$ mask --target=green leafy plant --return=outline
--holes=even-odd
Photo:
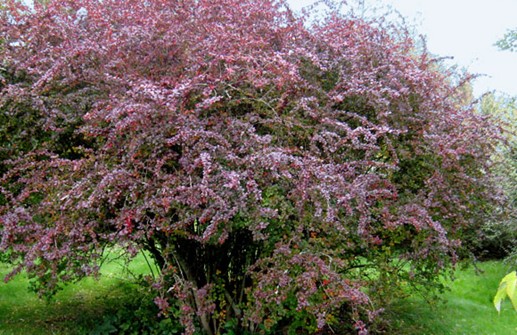
[[[501,281],[497,292],[494,298],[493,302],[496,309],[499,313],[501,310],[501,305],[503,301],[507,298],[511,301],[514,308],[517,312],[517,271],[513,271],[506,275]]]

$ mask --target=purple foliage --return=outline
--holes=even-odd
[[[365,311],[376,314],[375,293],[370,293],[372,271],[396,275],[410,270],[397,266],[408,260],[422,280],[433,281],[456,260],[464,231],[475,229],[497,199],[490,182],[490,160],[498,129],[461,101],[461,86],[452,84],[454,73],[440,69],[426,51],[418,52],[410,36],[400,26],[331,13],[315,24],[293,14],[282,0],[243,0],[87,0],[83,1],[49,1],[30,10],[17,1],[7,1],[0,18],[0,65],[22,80],[1,81],[0,112],[12,114],[29,107],[41,119],[40,134],[63,134],[78,141],[65,151],[53,135],[43,136],[37,145],[3,161],[5,168],[0,180],[0,249],[15,265],[42,279],[41,290],[54,290],[58,283],[96,274],[104,247],[117,245],[133,255],[146,249],[161,268],[155,301],[163,310],[174,309],[190,334],[199,326],[207,333],[218,333],[229,318],[237,318],[240,326],[253,330],[261,323],[272,328],[304,311],[316,328],[324,328],[344,306],[350,307],[350,327],[367,335]]]

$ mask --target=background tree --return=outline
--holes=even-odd
[[[436,61],[425,52],[417,53],[405,27],[387,24],[382,18],[365,19],[332,11],[318,21],[295,16],[283,1],[192,0],[52,1],[29,8],[16,1],[4,1],[0,24],[2,70],[1,117],[8,123],[0,129],[3,154],[0,184],[0,249],[14,266],[12,276],[24,268],[34,279],[34,288],[41,293],[53,293],[62,283],[97,274],[104,249],[116,246],[132,256],[145,249],[162,271],[157,278],[149,278],[164,315],[180,318],[187,332],[221,333],[226,324],[253,332],[279,330],[285,327],[312,332],[328,325],[363,334],[387,298],[409,286],[440,287],[440,277],[456,262],[466,233],[478,228],[491,212],[498,196],[490,179],[490,163],[498,129],[464,102],[463,85],[452,85],[452,72],[437,71]]]
[[[493,159],[499,163],[494,171],[497,176],[504,193],[508,200],[505,207],[498,210],[505,213],[504,218],[494,221],[487,221],[480,230],[481,234],[473,244],[475,247],[475,253],[478,257],[483,258],[503,259],[514,252],[517,245],[517,228],[516,219],[517,199],[517,140],[516,136],[517,132],[517,103],[516,98],[499,94],[491,93],[486,95],[481,99],[479,107],[481,113],[497,118],[504,129],[503,133],[505,138],[504,144],[501,144],[494,153]]]
[[[500,49],[505,50],[513,51],[517,51],[517,29],[512,29],[514,30],[508,30],[507,32],[502,39],[499,40],[496,44]]]

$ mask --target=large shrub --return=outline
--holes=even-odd
[[[115,245],[134,255],[143,249],[150,253],[162,272],[152,280],[157,293],[156,303],[166,316],[179,317],[187,332],[219,333],[231,327],[253,332],[303,328],[308,332],[342,321],[341,329],[362,332],[381,307],[383,299],[406,285],[433,287],[462,251],[462,235],[478,227],[496,199],[489,178],[491,152],[495,142],[495,128],[463,102],[451,73],[437,70],[436,61],[425,51],[419,53],[403,27],[387,25],[382,18],[368,20],[333,12],[314,21],[295,16],[282,1],[254,0],[137,0],[57,1],[29,8],[16,1],[6,1],[0,23],[0,58],[2,62],[0,117],[14,126],[1,127],[2,152],[0,210],[0,249],[15,268],[13,275],[24,268],[35,279],[36,290],[52,293],[62,283],[97,274],[103,249]]]

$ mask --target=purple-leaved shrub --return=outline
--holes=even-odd
[[[156,291],[155,301],[165,316],[180,318],[187,335],[199,330],[207,334],[221,333],[229,324],[255,333],[296,326],[309,332],[338,324],[363,333],[382,307],[382,298],[408,285],[434,286],[459,255],[463,233],[477,229],[498,198],[490,180],[490,159],[498,129],[461,100],[461,85],[453,84],[456,74],[439,68],[427,51],[419,51],[403,26],[387,24],[383,18],[366,19],[331,11],[317,21],[293,14],[283,0],[123,0],[45,1],[28,8],[21,1],[5,0],[0,8],[0,118],[5,121],[0,127],[0,247],[3,259],[15,265],[12,275],[26,269],[39,293],[54,292],[61,284],[97,274],[105,247],[117,247],[132,255],[146,250],[161,270],[157,278],[149,278]]]

